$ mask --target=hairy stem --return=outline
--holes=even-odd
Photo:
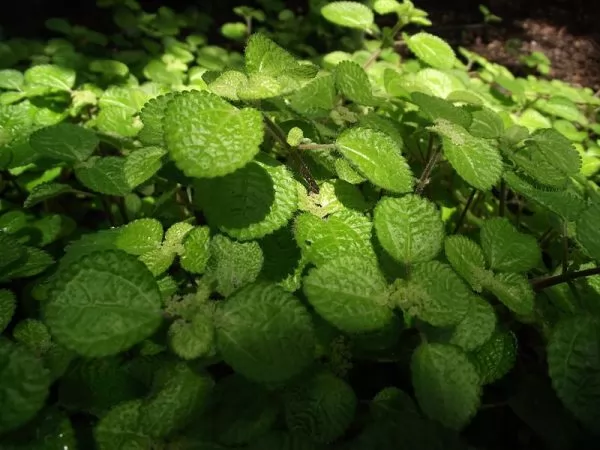
[[[559,275],[547,277],[541,277],[533,279],[530,282],[534,290],[538,292],[549,287],[559,284],[572,281],[574,279],[586,277],[600,274],[600,267],[593,268],[575,272],[566,272]]]
[[[323,149],[334,149],[336,148],[336,144],[301,144],[296,147],[300,150]]]
[[[428,183],[430,178],[431,173],[440,156],[440,151],[437,149],[433,150],[433,134],[430,134],[428,144],[428,161],[424,170],[418,182],[415,192],[416,194],[421,195],[425,187]]]
[[[477,195],[478,191],[477,189],[473,188],[470,194],[458,220],[456,224],[454,229],[453,234],[457,233],[461,227],[466,217],[467,213],[469,209],[473,203]]]

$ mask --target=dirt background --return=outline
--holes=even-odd
[[[443,37],[456,46],[460,45],[477,52],[491,60],[505,65],[518,74],[534,73],[520,63],[519,56],[535,51],[542,51],[551,61],[551,71],[548,77],[559,79],[600,90],[600,29],[597,25],[600,18],[600,1],[594,0],[453,0],[413,0],[417,6],[429,12],[434,25],[430,31]],[[96,8],[94,0],[71,1],[59,0],[21,0],[11,4],[9,9],[3,9],[0,21],[5,36],[34,37],[47,37],[44,28],[44,20],[50,17],[64,17],[76,24],[84,25],[102,32],[109,31],[112,27],[110,12]],[[231,11],[234,6],[241,4],[251,5],[256,2],[239,0],[214,2],[198,0],[140,0],[143,7],[149,11],[165,4],[179,10],[194,4],[211,15],[217,25],[232,18]],[[478,5],[483,3],[495,14],[503,18],[500,24],[484,24]],[[307,9],[308,0],[285,1],[287,7],[300,11]]]

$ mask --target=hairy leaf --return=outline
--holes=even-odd
[[[160,246],[163,238],[163,228],[161,223],[155,219],[146,218],[136,220],[122,227],[115,243],[117,247],[133,255],[141,255],[155,249]]]
[[[370,8],[358,2],[352,1],[335,1],[325,5],[321,9],[321,13],[325,19],[340,26],[364,30],[370,28],[374,22],[374,15]]]
[[[94,132],[80,126],[67,123],[63,123],[40,129],[31,135],[30,140],[30,144],[36,152],[46,157],[70,163],[79,162],[83,161],[90,157],[100,142]]]
[[[484,254],[480,246],[469,238],[459,235],[447,236],[444,243],[445,254],[453,269],[467,281],[475,291],[481,292],[482,288],[482,281],[487,275],[485,269],[485,259]]]
[[[515,273],[499,273],[486,279],[483,286],[490,291],[503,303],[512,311],[517,314],[523,316],[528,316],[532,314],[534,309],[534,293],[528,280],[525,276]]]
[[[452,69],[456,62],[456,57],[450,45],[440,38],[434,35],[424,32],[420,32],[405,40],[409,49],[421,60],[432,67],[439,69]]]
[[[480,347],[470,354],[470,359],[474,364],[481,379],[482,384],[489,384],[494,382],[505,376],[514,366],[516,359],[516,337],[512,332],[506,331],[496,330],[488,340]]]
[[[536,240],[534,236],[519,232],[506,218],[491,218],[484,221],[481,227],[480,235],[482,248],[491,269],[506,272],[525,272],[537,266],[541,259],[541,253]]]

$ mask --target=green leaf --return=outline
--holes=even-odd
[[[194,371],[186,363],[178,363],[172,366],[164,366],[160,368],[154,379],[153,391],[142,407],[142,413],[140,419],[140,423],[143,434],[149,435],[156,439],[163,438],[187,425],[195,413],[201,411],[205,406],[208,396],[214,385],[214,382],[209,375],[201,371]]]
[[[343,380],[327,372],[321,372],[302,382],[287,391],[284,398],[285,418],[288,429],[294,434],[308,438],[315,442],[325,444],[330,443],[343,435],[353,421],[358,402],[352,387]]]
[[[564,404],[586,427],[595,432],[600,431],[600,390],[598,386],[598,380],[600,376],[600,327],[597,318],[589,316],[575,316],[561,320],[556,326],[552,333],[548,346],[548,361],[549,371],[553,386],[558,396]]]
[[[297,65],[297,61],[292,55],[263,34],[257,33],[251,36],[248,40],[245,51],[245,65],[248,74],[258,74],[270,77],[277,77],[291,70]]]
[[[0,281],[4,281],[14,279],[31,277],[41,273],[54,263],[53,257],[47,252],[35,247],[25,246],[21,248],[24,250],[23,258],[19,262],[19,266],[13,266],[8,272],[0,273]]]
[[[145,146],[156,146],[160,147],[165,146],[163,124],[163,119],[167,105],[177,95],[174,91],[151,99],[145,103],[140,113],[140,118],[143,124],[143,127],[138,134],[138,138]]]
[[[196,227],[187,234],[183,243],[184,251],[180,258],[180,263],[183,269],[191,273],[200,274],[204,273],[210,256],[210,229],[204,225],[200,227]]]
[[[481,292],[482,288],[482,280],[489,276],[485,268],[485,258],[481,247],[470,239],[464,236],[458,235],[447,236],[444,244],[445,254],[453,269],[467,281],[476,292]]]
[[[174,262],[176,257],[176,250],[166,245],[162,245],[141,255],[138,259],[143,262],[154,277],[157,277],[167,271]]]
[[[20,71],[12,69],[5,69],[0,71],[0,89],[15,90],[21,90],[23,86],[24,82],[24,76]]]
[[[163,237],[163,229],[162,225],[158,220],[149,218],[144,218],[133,221],[122,227],[116,240],[115,243],[118,248],[130,254],[138,256],[160,247]]]
[[[46,353],[52,345],[52,339],[45,324],[37,319],[28,318],[18,322],[13,330],[13,338],[17,343],[22,345],[34,354],[40,355]]]
[[[600,216],[600,202],[596,201],[588,206],[581,214],[576,221],[576,238],[579,243],[593,259],[600,260],[600,231],[598,227],[598,219]]]
[[[479,296],[472,296],[471,298],[469,311],[460,323],[459,322],[453,330],[448,343],[455,345],[466,351],[471,351],[483,345],[492,335],[495,330],[497,319],[493,308],[489,303]]]
[[[167,153],[162,147],[144,147],[129,154],[125,159],[125,163],[123,168],[124,176],[128,184],[131,188],[135,188],[151,179],[161,168],[163,164],[163,158]]]
[[[27,253],[24,246],[20,244],[18,240],[3,230],[0,233],[0,250],[3,256],[0,260],[0,278],[4,276],[4,274],[14,269],[15,264],[26,258]]]
[[[264,134],[261,114],[253,108],[237,109],[219,97],[207,91],[188,91],[173,98],[167,105],[163,122],[165,142],[171,156],[177,165],[187,176],[212,178],[227,175],[246,165],[258,152]]]
[[[456,124],[465,128],[470,128],[473,119],[469,113],[464,109],[455,106],[450,102],[441,98],[429,95],[419,92],[415,92],[411,93],[411,101],[416,104],[424,115],[431,120],[443,119]]]
[[[416,264],[411,267],[410,278],[407,283],[397,282],[397,289],[392,298],[400,308],[408,314],[413,315],[430,324],[437,327],[455,325],[464,319],[471,305],[472,293],[468,287],[448,265],[435,261]]]
[[[298,299],[278,286],[262,283],[256,283],[242,288],[226,300],[222,305],[217,326],[217,341],[219,350],[224,359],[235,371],[251,380],[262,382],[279,382],[284,381],[298,374],[313,361],[315,345],[315,336],[310,314]]]
[[[183,359],[190,360],[209,355],[213,348],[215,332],[212,317],[202,313],[198,313],[189,322],[183,319],[179,319],[172,323],[169,329],[169,341],[173,352]]]
[[[374,15],[371,9],[365,5],[358,2],[350,1],[334,1],[323,6],[320,11],[322,15],[326,20],[343,27],[356,28],[354,29],[366,30],[372,27],[374,23]]]
[[[28,88],[47,88],[64,91],[69,91],[74,87],[76,78],[76,72],[69,68],[56,65],[42,64],[29,68],[24,75],[25,82]]]
[[[12,291],[5,289],[0,289],[0,333],[4,331],[11,321],[15,312],[16,308],[16,298]]]
[[[502,159],[497,147],[491,141],[473,136],[462,127],[453,123],[441,119],[430,129],[441,135],[444,154],[453,167],[464,180],[475,188],[486,191],[499,181],[502,173],[503,167]]]
[[[448,70],[453,68],[457,61],[455,54],[450,45],[440,38],[434,35],[424,32],[420,32],[404,39],[408,47],[419,59],[432,67],[437,69]]]
[[[74,193],[78,192],[70,186],[65,184],[51,182],[47,182],[35,186],[30,192],[23,205],[25,209],[32,207],[40,203],[66,193]]]
[[[109,109],[120,110],[127,116],[132,116],[140,111],[143,105],[149,100],[150,94],[138,88],[113,85],[104,91],[99,100],[99,106],[103,109]]]
[[[144,265],[133,256],[121,251],[106,250],[84,256],[59,270],[56,274],[44,312],[45,321],[54,337],[58,342],[84,356],[97,357],[119,353],[148,337],[157,329],[161,322],[161,296],[153,276]]]
[[[103,416],[94,429],[94,437],[99,450],[130,449],[151,449],[153,439],[141,429],[140,420],[144,406],[142,400],[131,400],[117,406]]]
[[[496,139],[502,137],[504,134],[504,124],[502,118],[495,112],[488,108],[484,107],[470,112],[473,120],[471,125],[468,128],[469,132],[476,137],[488,139]]]
[[[90,71],[96,73],[103,75],[108,78],[122,78],[126,77],[129,73],[129,69],[127,65],[122,62],[115,60],[105,59],[103,60],[94,60],[90,62],[88,66]]]
[[[350,333],[361,333],[379,330],[384,328],[393,320],[393,313],[387,304],[387,284],[378,267],[372,261],[354,256],[349,257],[339,257],[311,270],[303,281],[303,290],[309,302],[320,316],[340,330]]]
[[[201,206],[210,225],[239,240],[245,240],[261,238],[286,225],[297,208],[298,194],[292,175],[284,165],[267,156],[260,155],[257,159],[231,174],[221,177],[199,180],[197,184],[196,200]]]
[[[219,382],[216,389],[215,398],[216,407],[212,415],[216,437],[220,443],[230,446],[238,446],[252,442],[257,438],[269,431],[274,424],[278,416],[279,410],[275,397],[261,386],[251,382],[238,375],[232,375]]]
[[[132,188],[129,184],[125,174],[125,170],[126,158],[115,156],[99,157],[101,156],[94,156],[75,166],[75,176],[84,186],[92,191],[108,195],[123,196],[131,192]]]
[[[94,132],[77,125],[66,123],[62,123],[41,129],[31,135],[30,140],[30,144],[35,151],[44,156],[61,161],[72,163],[84,161],[92,155],[99,143],[99,140]]]
[[[470,362],[466,354],[456,347],[450,345],[430,343],[432,344],[421,344],[414,352],[411,363],[412,380],[417,400],[425,415],[440,422],[446,427],[458,430],[466,426],[478,410],[480,403],[481,389],[479,376],[474,365]]]
[[[141,124],[139,120],[128,114],[127,110],[119,107],[103,107],[100,111],[95,120],[92,122],[98,130],[107,135],[119,138],[131,138],[137,135],[141,128]]]
[[[244,73],[233,70],[229,70],[222,73],[213,81],[209,85],[209,89],[215,94],[226,99],[235,101],[239,100],[238,92],[244,85],[248,83],[248,78]]]
[[[291,108],[303,115],[311,117],[320,117],[327,116],[335,106],[336,97],[335,80],[334,75],[323,75],[312,80],[296,91],[290,96],[289,100]]]
[[[489,218],[484,221],[481,227],[480,236],[481,244],[490,268],[495,270],[507,272],[525,272],[537,266],[541,260],[541,253],[536,240],[534,236],[519,232],[510,222],[507,218]]]
[[[247,447],[250,450],[318,450],[317,444],[313,443],[310,439],[280,431],[274,431],[262,436]]]
[[[515,313],[521,316],[530,316],[534,310],[534,293],[528,280],[524,275],[515,273],[499,273],[485,280],[484,287],[490,291],[506,306]]]
[[[405,264],[409,264],[429,261],[437,256],[441,249],[444,236],[444,224],[439,211],[433,203],[417,195],[410,194],[400,198],[385,197],[379,201],[374,211],[374,225],[377,236],[382,246],[394,259]]]
[[[492,335],[482,346],[470,354],[470,359],[474,363],[483,385],[492,383],[504,377],[513,367],[516,361],[516,339],[513,333],[509,331],[503,331],[497,330]]]
[[[335,144],[342,154],[366,177],[375,185],[395,193],[405,193],[411,191],[413,187],[413,176],[410,168],[401,153],[401,144],[394,141],[391,137],[384,133],[367,128],[355,128],[344,131],[337,139]]]
[[[377,102],[373,97],[371,84],[367,74],[361,66],[352,61],[341,61],[335,68],[334,74],[335,78],[335,83],[341,94],[351,101],[361,105],[371,105]]]
[[[44,368],[41,361],[23,347],[14,344],[6,339],[0,338],[0,398],[2,405],[0,412],[0,434],[18,427],[29,421],[43,406],[48,395],[50,384],[49,372]]]

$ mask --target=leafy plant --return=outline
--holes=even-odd
[[[0,98],[0,373],[0,430],[3,448],[286,449],[466,448],[472,443],[464,429],[492,408],[509,407],[538,439],[562,448],[586,447],[600,431],[600,228],[598,99],[591,90],[531,76],[519,79],[503,67],[425,31],[408,32],[407,25],[430,25],[427,14],[408,1],[315,2],[310,13],[359,35],[360,49],[319,54],[314,48],[297,54],[279,45],[277,27],[291,17],[268,18],[262,9],[237,8],[243,22],[220,28],[225,36],[245,44],[240,50],[209,45],[204,35],[186,33],[205,22],[203,15],[179,14],[165,7],[149,15],[135,0],[103,1],[99,5],[113,8],[119,31],[110,37],[54,18],[47,26],[65,37],[43,42],[13,39],[1,43]],[[393,27],[378,27],[376,17],[391,14],[398,20]],[[549,405],[539,417],[528,414],[533,403]],[[404,45],[414,57],[402,60],[395,49]],[[257,21],[272,29],[255,32]],[[401,369],[389,379],[390,364]],[[289,47],[300,52],[306,42]]]

